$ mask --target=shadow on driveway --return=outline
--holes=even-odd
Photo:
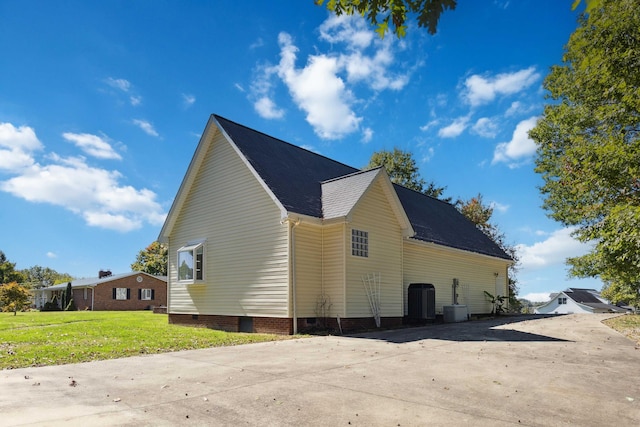
[[[444,324],[436,323],[426,326],[353,334],[347,336],[354,338],[360,338],[386,341],[392,343],[405,343],[431,339],[438,340],[465,342],[497,341],[508,342],[568,342],[566,340],[548,336],[524,332],[513,329],[497,327],[528,321],[533,321],[557,316],[555,315],[508,315],[494,318],[456,323],[448,323]]]

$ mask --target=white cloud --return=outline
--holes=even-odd
[[[196,97],[195,96],[191,94],[187,94],[183,93],[182,95],[183,103],[184,108],[188,108],[192,106],[196,101]]]
[[[288,87],[291,94],[297,105],[308,114],[306,119],[320,137],[326,139],[337,139],[357,130],[361,119],[350,108],[353,96],[346,87],[342,79],[337,76],[338,66],[338,59],[322,55],[318,56],[310,56],[307,65],[301,70],[295,69],[296,53],[298,49],[292,43],[291,37],[285,33],[280,33],[279,40],[281,51],[281,60],[278,67],[278,74]]]
[[[254,104],[254,108],[257,113],[262,117],[268,119],[278,119],[283,117],[285,113],[283,109],[277,107],[277,106],[271,99],[266,96],[262,96]]]
[[[435,154],[435,151],[433,147],[429,147],[426,151],[422,156],[421,161],[424,163],[428,162],[432,159]]]
[[[57,258],[57,254],[53,252],[50,251],[46,253],[46,256],[51,259],[53,259]]]
[[[494,77],[477,75],[471,75],[465,80],[464,85],[463,98],[472,106],[476,106],[488,103],[492,101],[499,95],[510,95],[522,91],[540,79],[541,75],[536,70],[534,66],[529,68],[511,73],[504,73],[498,74]]]
[[[490,203],[490,207],[495,210],[501,213],[506,213],[510,207],[509,205],[502,204],[494,201]]]
[[[439,119],[435,119],[428,122],[428,123],[420,127],[419,129],[424,132],[424,131],[428,131],[431,128],[438,125],[440,122],[440,120]]]
[[[162,224],[165,216],[160,205],[156,200],[156,194],[147,189],[138,189],[118,183],[123,176],[118,172],[88,166],[84,158],[62,158],[53,154],[51,164],[45,165],[35,164],[23,170],[16,176],[0,183],[0,190],[34,203],[46,203],[63,207],[83,217],[88,225],[125,232],[139,228],[145,223],[157,226]]]
[[[535,104],[527,105],[524,104],[520,101],[513,101],[505,113],[505,117],[513,117],[513,116],[529,114],[530,113],[538,108]]]
[[[142,102],[142,97],[134,94],[130,94],[130,93],[132,88],[132,84],[128,80],[124,79],[119,79],[108,77],[103,81],[108,85],[113,88],[131,95],[129,97],[129,101],[132,106],[139,106]]]
[[[10,123],[0,123],[0,171],[13,172],[19,171],[34,164],[32,152],[40,150],[44,147],[37,137],[34,130],[27,126],[16,127]]]
[[[347,81],[351,83],[363,82],[374,90],[379,91],[387,89],[396,90],[402,89],[409,81],[409,74],[394,74],[390,72],[394,59],[393,47],[394,38],[386,38],[381,40],[371,31],[363,17],[352,15],[337,16],[333,15],[320,26],[321,39],[334,44],[341,43],[346,44],[347,52],[338,55],[340,70],[344,69],[347,74]],[[365,52],[369,47],[373,47],[374,51],[372,55]]]
[[[86,153],[92,156],[103,159],[121,159],[121,157],[111,146],[108,142],[98,136],[84,133],[80,134],[71,133],[67,132],[62,135],[68,141],[72,142]]]
[[[368,28],[365,20],[358,16],[354,15],[349,16],[345,14],[340,16],[332,15],[319,26],[320,38],[333,44],[340,43],[346,43],[349,49],[356,50],[363,50],[370,46],[374,39],[375,34]]]
[[[586,254],[590,249],[590,245],[582,243],[575,239],[571,235],[575,228],[565,228],[552,232],[545,240],[529,245],[520,244],[516,246],[519,255],[522,270],[544,268],[553,265],[559,265],[564,263],[566,258],[580,256]]]
[[[438,136],[445,138],[451,138],[459,136],[463,131],[467,128],[470,117],[468,116],[464,116],[456,119],[449,125],[440,129],[438,132]]]
[[[157,131],[156,131],[151,123],[145,120],[137,119],[132,120],[133,125],[134,124],[144,131],[146,133],[151,136],[158,137],[159,135]]]
[[[558,291],[552,291],[548,292],[530,293],[529,293],[522,296],[521,298],[523,298],[527,300],[535,303],[536,302],[547,302],[551,299],[549,297],[551,293],[555,293]]]
[[[473,133],[486,138],[493,138],[497,135],[498,129],[498,124],[494,120],[484,117],[477,120],[475,124],[471,128]]]
[[[362,132],[363,136],[362,137],[362,142],[365,143],[365,144],[370,142],[372,138],[374,133],[372,129],[367,127],[368,128],[364,128]]]
[[[534,141],[530,139],[528,133],[537,123],[538,117],[534,116],[522,121],[517,124],[510,141],[498,144],[495,149],[492,164],[500,162],[510,163],[510,167],[517,167],[517,161],[521,160],[535,153],[537,147]]]
[[[249,48],[253,50],[258,48],[264,46],[264,41],[260,36],[256,41],[251,44],[250,44]]]
[[[128,92],[131,88],[131,84],[128,80],[124,79],[115,79],[111,77],[108,77],[105,81],[108,85],[116,89],[118,89],[124,92]]]
[[[331,15],[319,28],[320,40],[336,45],[345,45],[342,53],[323,53],[318,50],[316,54],[307,56],[304,66],[297,67],[298,49],[290,35],[283,32],[279,34],[280,60],[277,65],[258,65],[249,96],[258,115],[267,118],[281,118],[285,111],[276,105],[274,99],[274,82],[277,78],[284,84],[297,107],[306,113],[306,119],[317,135],[324,139],[337,139],[360,130],[361,119],[354,107],[368,101],[358,97],[354,91],[357,85],[376,91],[401,89],[407,85],[412,68],[394,66],[396,48],[402,45],[393,38],[379,39],[360,16],[342,16],[338,17]],[[410,71],[400,73],[392,72],[399,69]]]
[[[258,67],[256,72],[257,76],[251,84],[249,98],[253,100],[253,104],[254,110],[258,113],[260,117],[267,119],[279,119],[285,116],[285,110],[277,106],[273,98],[273,89],[272,76],[277,74],[277,68],[269,65],[263,65]],[[242,92],[246,92],[240,85],[236,84],[236,87]]]

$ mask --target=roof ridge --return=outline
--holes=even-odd
[[[324,184],[339,180],[340,180],[358,175],[371,172],[383,168],[383,166],[373,168],[364,170],[359,170],[352,173],[346,175],[340,176],[323,181],[319,183]]]

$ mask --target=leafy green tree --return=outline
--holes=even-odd
[[[575,227],[574,237],[583,242],[594,242],[593,249],[586,255],[568,260],[571,275],[582,277],[599,277],[614,289],[624,289],[637,294],[640,286],[640,59],[640,0],[597,0],[597,6],[579,18],[579,26],[571,36],[565,50],[562,65],[554,66],[543,83],[552,102],[545,107],[544,114],[529,134],[537,144],[536,172],[542,175],[544,183],[541,189],[544,199],[544,206],[550,216],[565,225]],[[612,291],[612,301],[616,303],[618,293]]]
[[[11,282],[11,283],[0,285],[0,306],[2,307],[2,311],[9,312],[13,312],[15,317],[16,313],[29,306],[31,302],[31,292],[25,287],[15,282]]]
[[[508,267],[509,302],[509,308],[513,311],[519,311],[523,307],[517,297],[518,292],[517,277],[519,257],[515,246],[506,242],[505,234],[500,230],[498,226],[491,221],[494,209],[490,204],[484,204],[483,195],[479,194],[466,201],[459,199],[455,204],[459,211],[479,228],[483,233],[489,237],[515,261]]]
[[[168,250],[167,246],[156,241],[155,241],[138,253],[136,260],[131,266],[132,271],[140,271],[157,276],[167,276],[168,258]]]
[[[635,307],[636,309],[640,309],[640,294],[637,289],[637,287],[629,283],[613,282],[606,284],[601,293],[604,298],[616,303],[623,303],[627,305]]]
[[[368,164],[364,169],[368,169],[383,166],[384,167],[392,182],[425,194],[435,198],[441,198],[446,187],[437,187],[434,182],[427,183],[421,178],[417,164],[410,152],[395,147],[393,151],[381,150],[373,153]],[[441,200],[449,201],[452,199],[449,198]]]
[[[392,24],[393,32],[398,37],[405,37],[407,27],[405,24],[409,15],[416,15],[418,26],[422,28],[426,27],[430,35],[434,35],[437,30],[437,24],[442,13],[448,9],[454,10],[457,4],[457,0],[328,0],[325,7],[337,16],[344,14],[349,15],[358,14],[366,18],[369,23],[376,27],[376,31],[382,39],[390,29],[388,25]],[[317,6],[325,4],[325,0],[314,0]]]
[[[44,267],[36,265],[27,269],[21,270],[21,272],[25,278],[25,283],[31,287],[36,289],[50,286],[61,283],[72,281],[73,277],[66,273],[60,273],[48,267]]]
[[[587,0],[585,1],[586,5],[586,12],[588,13],[595,8],[599,8],[602,4],[602,0]],[[572,5],[572,10],[576,10],[576,8],[580,5],[581,1],[582,0],[574,0],[574,1]]]
[[[4,284],[8,283],[13,282],[23,283],[25,278],[23,274],[19,271],[15,271],[15,264],[8,261],[3,251],[0,250],[0,284]]]

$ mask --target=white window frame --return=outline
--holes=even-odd
[[[116,299],[117,300],[127,300],[127,288],[116,288],[116,293],[115,291]]]
[[[368,231],[365,231],[357,229],[351,229],[351,254],[352,256],[368,258],[369,256],[369,240]]]
[[[140,296],[141,296],[140,300],[152,300],[152,289],[148,288],[143,288],[142,287]]]
[[[205,249],[204,240],[201,241],[189,242],[177,250],[177,274],[179,283],[191,283],[200,282],[205,279]],[[181,268],[182,264],[186,264],[186,268]]]

